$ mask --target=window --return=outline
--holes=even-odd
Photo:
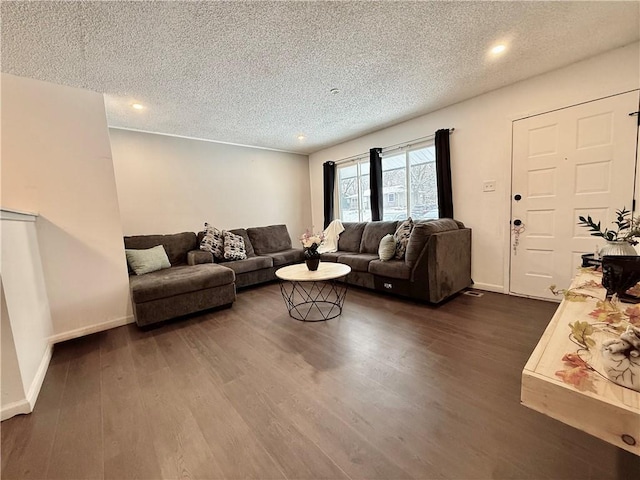
[[[383,220],[403,220],[410,216],[414,219],[423,219],[438,218],[438,212],[437,187],[435,165],[435,145],[429,145],[403,151],[399,153],[396,151],[387,155],[383,153],[382,164],[383,204]]]
[[[400,151],[396,150],[388,154],[382,154],[383,220],[403,220],[410,216],[414,219],[427,219],[438,218],[438,203],[435,164],[435,145],[424,145]],[[368,156],[340,166],[337,170],[340,220],[346,222],[371,221],[369,178],[369,161]]]
[[[369,178],[369,163],[368,159],[362,160],[342,166],[338,166],[338,179],[339,205],[340,219],[345,222],[371,221],[371,216]]]

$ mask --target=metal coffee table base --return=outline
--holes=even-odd
[[[333,280],[328,280],[324,281],[280,281],[281,292],[288,309],[290,317],[302,321],[312,322],[329,320],[341,315],[343,306],[347,291],[347,284]]]

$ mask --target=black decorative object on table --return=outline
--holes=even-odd
[[[625,292],[640,282],[640,256],[628,256],[616,255],[614,256],[604,256],[602,259],[602,270],[603,274],[602,285],[606,288],[607,292],[606,297],[609,301],[615,293],[620,300],[631,303],[640,303],[640,298],[629,295]]]
[[[319,256],[309,258],[308,256],[305,260],[305,261],[307,268],[311,271],[315,271],[318,269],[320,260],[320,256],[318,255]]]

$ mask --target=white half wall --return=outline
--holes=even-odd
[[[0,283],[2,306],[2,379],[1,383],[2,393],[1,416],[2,420],[19,413],[28,413],[32,410],[44,379],[51,355],[51,348],[49,341],[52,331],[52,322],[37,237],[35,216],[2,210],[0,223],[1,239]]]
[[[1,325],[0,338],[1,342],[0,377],[0,420],[4,420],[17,414],[30,413],[29,405],[26,399],[26,393],[23,384],[17,357],[16,349],[8,313],[4,291],[0,276],[0,296],[1,306],[0,317]]]
[[[1,200],[3,208],[35,212],[39,215],[36,226],[46,288],[52,319],[54,341],[82,335],[132,320],[128,279],[115,181],[103,96],[97,93],[2,73],[2,157]]]
[[[417,118],[315,153],[310,156],[310,171],[313,224],[321,225],[323,218],[322,164],[326,161],[335,161],[365,152],[374,147],[386,147],[430,135],[438,129],[454,127],[455,131],[451,136],[451,149],[454,209],[455,217],[473,229],[472,252],[472,276],[478,288],[501,292],[508,291],[509,246],[510,232],[511,132],[513,120],[640,88],[640,44],[636,43],[494,91]],[[496,191],[486,193],[482,191],[483,181],[496,181]],[[487,64],[487,75],[491,75],[491,66]]]
[[[201,231],[205,221],[221,229],[243,228],[285,223],[295,245],[298,236],[311,225],[308,156],[169,136],[110,128],[111,143],[123,229],[126,235],[175,233],[185,231]]]

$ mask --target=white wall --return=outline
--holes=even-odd
[[[323,218],[322,163],[329,160],[337,160],[368,151],[371,147],[384,147],[426,136],[441,128],[456,127],[450,139],[451,148],[454,206],[455,217],[473,229],[472,275],[477,287],[501,292],[506,291],[508,285],[511,145],[511,123],[516,119],[639,88],[640,84],[640,44],[636,43],[474,98],[403,123],[315,153],[310,156],[310,170],[313,223],[320,225]],[[482,193],[482,183],[489,180],[496,180],[496,192]]]
[[[2,392],[1,416],[3,420],[13,415],[32,411],[51,357],[51,348],[49,341],[52,331],[52,322],[37,237],[35,216],[15,213],[2,210],[0,227],[1,233],[1,254],[0,270],[2,289]]]
[[[221,229],[227,229],[285,223],[293,241],[311,224],[308,156],[175,137],[116,129],[110,129],[111,141],[123,230],[126,235],[165,233],[202,230],[205,221]]]
[[[0,319],[1,323],[0,338],[1,342],[0,349],[1,358],[0,365],[0,418],[3,420],[18,413],[26,413],[27,408],[26,393],[23,385],[13,336],[1,278],[0,279]]]
[[[2,73],[2,189],[1,196],[2,208],[38,212],[37,231],[53,326],[53,340],[57,341],[89,333],[131,321],[127,268],[124,254],[119,210],[103,96],[97,93]]]

